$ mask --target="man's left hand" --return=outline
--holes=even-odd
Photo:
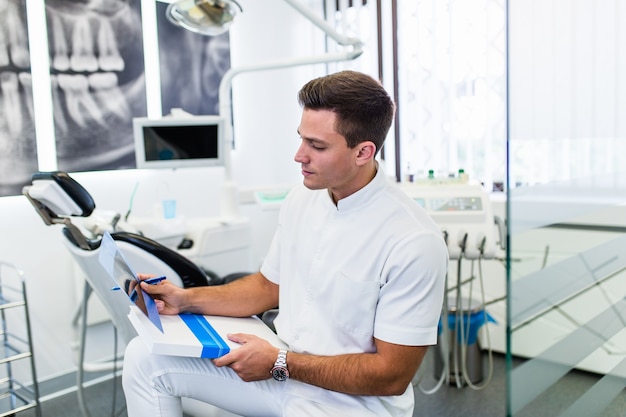
[[[270,372],[277,357],[279,349],[263,339],[249,334],[238,333],[228,335],[228,339],[241,345],[239,348],[233,349],[227,354],[219,358],[212,360],[217,367],[227,366],[234,370],[240,377],[243,380],[247,382],[267,379],[271,377]]]

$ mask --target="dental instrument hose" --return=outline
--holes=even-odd
[[[441,309],[441,332],[442,336],[440,337],[441,349],[441,356],[443,364],[441,374],[435,386],[429,389],[424,388],[422,384],[422,380],[424,373],[419,371],[423,368],[420,367],[417,372],[412,385],[417,387],[423,394],[430,395],[436,393],[440,389],[444,382],[449,385],[450,381],[450,373],[448,372],[450,368],[450,350],[449,341],[447,336],[448,332],[448,273],[446,272],[444,283],[444,303]],[[443,229],[443,239],[448,247],[448,232]]]
[[[462,282],[462,260],[465,253],[465,246],[467,235],[461,241],[461,252],[457,264],[457,281],[456,286],[448,291],[448,275],[446,274],[445,284],[446,292],[442,314],[442,333],[440,351],[443,363],[441,375],[433,388],[427,389],[423,387],[422,380],[423,375],[419,376],[414,383],[423,394],[430,395],[435,393],[440,389],[444,381],[449,384],[451,365],[453,365],[456,388],[461,388],[463,380],[471,389],[481,390],[488,386],[493,377],[494,366],[490,335],[487,330],[486,335],[488,358],[488,374],[483,384],[479,385],[473,383],[470,379],[467,364],[467,346],[469,339],[471,321],[470,321],[472,305],[471,304],[473,288],[475,262],[472,258],[469,282],[470,286],[469,291],[467,319],[465,326],[463,325],[464,313],[461,292],[461,288],[466,282]],[[454,335],[460,335],[453,338],[451,351],[449,345],[449,310],[447,292],[457,289]],[[486,302],[482,265],[484,241],[479,250],[481,254],[477,257],[481,295],[481,302],[484,324],[488,324],[488,316],[485,308]],[[451,364],[450,359],[451,352],[454,358]],[[461,352],[458,356],[459,344]],[[462,364],[459,364],[459,355]]]
[[[470,388],[476,390],[481,390],[487,387],[491,381],[493,376],[493,370],[494,366],[493,359],[493,351],[491,345],[490,335],[488,331],[485,332],[486,334],[488,358],[488,375],[483,384],[479,385],[473,384],[469,377],[469,373],[467,367],[467,341],[469,341],[471,307],[471,298],[473,287],[473,278],[470,282],[470,298],[469,298],[467,326],[464,333],[462,324],[461,327],[461,351],[462,373],[465,381]],[[486,303],[482,266],[482,252],[477,261],[479,273],[479,278],[481,294],[481,303],[483,316],[485,326],[488,322],[487,313],[485,307]],[[471,274],[473,275],[474,260],[472,260]],[[457,310],[457,315],[458,312],[463,310]],[[479,343],[477,339],[475,343]]]
[[[448,319],[449,311],[449,307],[447,294],[448,282],[448,274],[447,271],[445,275],[443,304],[441,316],[441,323],[440,352],[443,365],[439,378],[434,387],[428,389],[423,387],[422,380],[423,376],[423,372],[420,373],[419,369],[416,377],[413,383],[423,394],[431,395],[437,392],[444,383],[449,384],[449,373],[450,365],[449,361],[450,351],[449,340],[448,336],[449,330],[449,323]],[[448,232],[444,230],[443,233],[444,240],[447,246],[449,237]]]
[[[449,290],[448,287],[448,274],[446,274],[445,282],[444,286],[445,290],[441,321],[440,353],[442,362],[442,368],[441,373],[437,382],[433,388],[429,389],[424,388],[421,381],[422,376],[416,381],[418,388],[423,394],[430,395],[436,393],[443,385],[443,383],[450,384],[450,379],[451,369],[454,369],[455,383],[458,389],[462,387],[457,352],[459,348],[458,343],[458,337],[450,338],[449,331],[449,308],[448,291],[456,289],[458,294],[460,294],[462,270],[461,265],[466,237],[462,240],[461,247],[461,252],[457,262],[457,281],[456,286]],[[459,301],[460,297],[457,297],[456,306],[456,313],[454,335],[459,335],[459,321],[461,310],[459,306]],[[450,356],[454,357],[451,364]],[[455,367],[451,368],[452,364]]]
[[[422,393],[426,395],[431,395],[437,392],[444,383],[449,383],[449,352],[450,354],[448,335],[449,328],[448,323],[448,301],[447,296],[444,296],[441,318],[441,331],[442,335],[440,338],[440,352],[443,364],[441,373],[438,380],[435,385],[435,386],[429,389],[425,388],[422,383],[423,373],[418,371],[418,375],[413,383],[420,391]],[[447,288],[448,276],[446,272],[444,288]]]
[[[457,352],[462,349],[464,342],[462,330],[462,325],[463,315],[461,298],[462,276],[462,261],[466,251],[467,245],[468,234],[464,233],[462,238],[459,243],[461,251],[457,263],[457,274],[456,291],[457,295],[456,297],[455,326],[452,347],[454,370],[455,383],[458,388],[462,388],[461,378],[459,372],[459,356]],[[459,346],[459,333],[461,336],[461,346]],[[463,358],[461,358],[461,366],[463,362]]]

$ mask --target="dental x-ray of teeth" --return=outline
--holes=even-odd
[[[134,168],[134,152],[132,132],[132,118],[146,115],[146,105],[142,29],[140,0],[45,0],[51,65],[50,69],[58,168],[67,172]]]
[[[50,56],[50,76],[57,169],[70,172],[135,168],[132,118],[146,116],[147,109],[140,0],[45,0],[48,45]],[[0,0],[0,196],[20,194],[23,186],[30,182],[30,175],[38,169],[26,10],[24,0]],[[157,22],[161,80],[162,114],[169,114],[174,107],[195,115],[219,114],[218,91],[221,78],[230,67],[230,47],[228,33],[213,38],[194,34],[173,25],[165,18],[166,3],[157,2]]]
[[[71,171],[135,168],[132,118],[146,115],[144,64],[140,0],[46,0],[49,43],[52,58],[51,65],[53,100],[58,166],[60,170]],[[162,113],[168,115],[173,107],[197,115],[218,113],[217,93],[221,76],[230,68],[229,40],[228,35],[212,38],[190,33],[169,23],[165,17],[166,4],[157,2],[157,23],[161,81]]]
[[[37,154],[34,121],[32,86],[25,2],[21,0],[0,0],[0,196],[19,195],[23,186],[30,182],[30,175],[37,170]]]
[[[157,2],[157,24],[161,81],[162,114],[169,114],[173,108],[181,108],[187,112],[196,115],[211,115],[219,113],[218,91],[220,82],[224,74],[230,67],[230,45],[228,32],[219,36],[211,37],[199,35],[172,24],[166,18],[167,3]]]

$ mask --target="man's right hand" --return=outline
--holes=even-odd
[[[155,284],[141,283],[141,288],[153,298],[160,314],[169,315],[179,314],[184,311],[185,289],[177,286],[166,280],[164,280]],[[142,282],[155,276],[154,275],[146,274],[138,274],[138,277]]]

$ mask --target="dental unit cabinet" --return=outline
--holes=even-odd
[[[434,387],[426,387],[420,372],[414,383],[422,393],[433,394],[445,383],[455,385],[459,388],[467,386],[473,389],[481,389],[490,383],[493,371],[493,352],[490,335],[491,324],[499,322],[489,314],[487,306],[495,300],[486,287],[486,282],[481,265],[496,263],[503,258],[505,237],[504,225],[501,217],[494,215],[492,197],[480,183],[470,182],[467,178],[438,180],[433,179],[405,182],[397,184],[403,191],[424,208],[439,227],[448,248],[450,262],[446,282],[446,290],[441,316],[438,343],[434,348],[434,370],[436,383]],[[506,281],[501,269],[490,277]],[[487,367],[483,363],[483,349],[487,352]],[[478,262],[480,273],[474,274],[474,266]]]

